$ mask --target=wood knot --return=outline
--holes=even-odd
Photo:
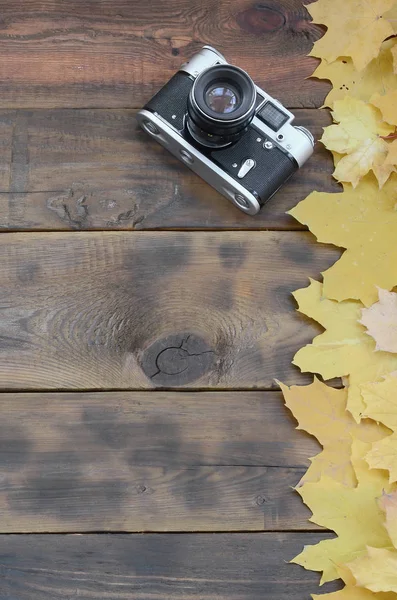
[[[213,367],[215,358],[215,353],[202,338],[194,334],[182,333],[166,337],[153,343],[145,352],[141,364],[143,371],[153,382],[156,386],[171,387],[185,385],[199,378]]]
[[[250,33],[258,35],[265,33],[274,32],[283,28],[286,23],[286,17],[281,11],[263,4],[257,4],[252,7],[242,12],[237,15],[237,22],[242,29]]]

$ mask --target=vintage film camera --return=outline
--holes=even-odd
[[[228,64],[223,56],[211,46],[206,46],[192,57],[138,113],[138,120],[143,129],[212,186],[244,212],[254,216],[295,171],[302,167],[313,151],[314,138],[306,128],[292,125],[295,116],[279,102],[257,87],[247,73],[239,68]]]

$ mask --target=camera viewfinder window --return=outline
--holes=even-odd
[[[257,115],[265,124],[275,131],[278,131],[288,120],[288,116],[273,104],[271,102],[267,102]]]

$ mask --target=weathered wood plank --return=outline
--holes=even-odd
[[[317,529],[306,520],[310,515],[292,489],[299,480],[310,457],[317,453],[318,447],[314,441],[295,428],[279,393],[141,393],[1,394],[0,399],[1,422],[0,427],[0,532],[136,531],[267,530]]]
[[[183,386],[193,388],[275,388],[275,378],[291,383],[308,381],[311,377],[301,378],[291,362],[294,353],[320,331],[319,326],[307,323],[295,313],[291,291],[307,284],[309,276],[316,277],[339,256],[339,251],[315,243],[312,235],[305,232],[215,232],[204,233],[156,232],[118,232],[96,233],[75,233],[4,234],[0,236],[2,267],[0,271],[0,389],[123,389]]]
[[[304,470],[286,468],[202,466],[173,468],[167,467],[134,466],[133,461],[122,453],[113,452],[103,444],[97,452],[76,453],[65,436],[63,447],[60,443],[56,452],[30,452],[28,463],[19,468],[3,472],[0,493],[0,533],[16,533],[114,531],[134,532],[157,531],[259,531],[322,530],[309,522],[310,512],[293,489],[303,475]]]
[[[313,72],[316,61],[305,57],[311,49],[313,42],[323,35],[321,28],[310,21],[310,17],[301,0],[274,0],[257,4],[249,0],[173,0],[172,7],[162,0],[152,0],[149,4],[135,0],[102,0],[98,2],[74,0],[48,0],[44,3],[37,0],[0,0],[1,23],[0,48],[1,55],[0,106],[16,108],[27,107],[140,107],[163,85],[185,60],[206,44],[214,45],[224,53],[229,61],[247,70],[259,85],[291,107],[305,107],[320,106],[329,87],[327,83],[305,79]]]
[[[4,598],[23,600],[63,600],[77,597],[82,600],[100,599],[123,600],[130,597],[139,600],[161,600],[165,599],[196,600],[307,600],[318,588],[319,575],[287,562],[302,549],[303,544],[314,544],[330,534],[278,534],[158,535],[117,535],[19,536],[0,536],[0,574]],[[327,592],[337,589],[338,584],[326,584],[320,591]]]
[[[136,466],[157,466],[173,468],[199,466],[230,466],[309,467],[309,458],[321,450],[314,438],[295,428],[296,422],[286,408],[281,393],[273,392],[198,392],[149,392],[54,393],[3,393],[0,397],[0,458],[1,470],[12,471],[32,462],[39,463],[42,456],[50,457],[52,453],[59,459],[67,447],[88,462],[96,455],[114,455]]]
[[[335,191],[339,188],[332,178],[332,157],[319,142],[313,157],[255,217],[245,215],[162,148],[137,127],[134,111],[55,110],[51,111],[32,111],[4,112],[0,124],[4,123],[3,179],[0,179],[0,211],[0,229],[7,230],[163,229],[172,228],[261,228],[302,229],[301,225],[285,213],[314,189],[325,191]],[[307,126],[318,139],[322,134],[322,128],[330,123],[330,116],[323,110],[297,110],[297,123]],[[13,146],[12,161],[8,146]]]

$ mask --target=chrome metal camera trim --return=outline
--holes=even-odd
[[[244,212],[250,215],[254,215],[258,213],[260,209],[259,203],[256,197],[244,187],[200,152],[188,142],[177,132],[159,115],[144,109],[137,112],[137,119],[140,125],[149,133],[151,132],[147,127],[147,122],[151,123],[159,130],[159,134],[151,134],[153,138],[166,148],[170,152],[179,159],[183,161],[188,167]],[[245,207],[242,198],[247,203]]]
[[[202,71],[218,64],[228,64],[224,56],[210,46],[205,46],[187,62],[181,66],[179,70],[188,73],[191,77],[196,78]]]
[[[226,62],[226,59],[218,50],[213,47],[209,45],[204,45],[203,48],[211,51],[214,53],[224,61]]]

